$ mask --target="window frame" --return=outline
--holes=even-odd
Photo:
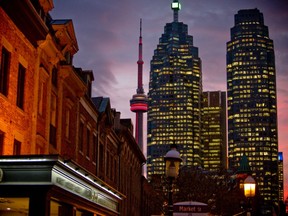
[[[16,104],[19,108],[23,109],[24,107],[24,99],[25,93],[24,95],[25,87],[25,81],[26,73],[26,69],[23,65],[19,63],[18,70],[18,76],[17,89],[17,93]]]
[[[7,97],[8,93],[9,83],[9,73],[11,58],[11,52],[3,46],[2,49],[1,55],[0,68],[0,93]]]
[[[15,139],[14,138],[13,151],[13,155],[21,155],[21,144],[22,144],[19,140]]]

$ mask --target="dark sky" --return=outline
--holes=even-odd
[[[142,27],[144,63],[144,89],[147,94],[151,58],[161,35],[164,31],[164,25],[173,20],[173,14],[170,6],[171,0],[55,0],[51,15],[53,19],[72,19],[80,51],[74,57],[74,65],[94,72],[93,96],[101,96],[110,97],[112,106],[121,112],[121,117],[135,119],[135,115],[130,112],[129,101],[136,92],[139,27],[140,18],[142,18]],[[288,82],[288,5],[286,0],[181,0],[182,9],[179,13],[179,21],[183,22],[188,25],[189,32],[194,38],[194,46],[199,47],[199,54],[202,61],[203,86],[205,91],[222,90],[226,91],[226,42],[230,40],[230,29],[234,24],[234,15],[241,9],[249,9],[258,8],[264,15],[264,22],[269,28],[270,37],[274,42],[276,61],[278,108],[279,151],[283,151],[286,169],[285,180],[288,182],[288,94],[287,86]],[[287,183],[285,197],[288,196],[288,185]]]

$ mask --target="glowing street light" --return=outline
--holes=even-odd
[[[251,200],[249,200],[255,196],[256,183],[253,177],[249,175],[244,181],[244,194],[247,199],[248,197],[248,205],[247,216],[250,216],[251,214],[252,207],[251,206]]]
[[[244,181],[244,193],[245,197],[250,198],[255,196],[256,183],[253,177],[252,176],[248,176]]]
[[[168,178],[169,182],[168,197],[169,195],[168,204],[168,215],[171,216],[173,215],[173,202],[172,197],[173,193],[172,186],[173,180],[176,179],[179,173],[180,164],[182,160],[180,156],[180,154],[176,149],[176,145],[172,143],[171,148],[164,157],[165,165],[165,169],[166,177]]]

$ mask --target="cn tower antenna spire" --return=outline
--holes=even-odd
[[[136,121],[135,138],[138,144],[143,153],[143,113],[147,112],[148,108],[148,99],[144,92],[142,79],[143,73],[143,66],[144,62],[142,58],[142,19],[140,19],[140,26],[139,47],[138,59],[137,63],[138,67],[138,83],[136,93],[132,98],[130,101],[130,109],[131,111],[136,113]]]
[[[140,28],[139,45],[139,52],[137,64],[138,64],[138,80],[137,93],[144,93],[142,78],[143,74],[143,65],[144,63],[142,57],[142,51],[143,53],[142,48],[142,19],[140,19]]]
[[[140,38],[142,38],[142,19],[140,19]]]

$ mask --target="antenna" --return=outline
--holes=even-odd
[[[173,0],[173,2],[171,4],[171,8],[173,11],[173,20],[174,22],[178,22],[178,11],[181,10],[181,5],[179,1],[180,0]]]
[[[142,78],[143,74],[142,76],[143,70],[143,65],[144,63],[142,57],[142,19],[140,19],[140,30],[139,43],[138,47],[139,45],[138,61],[137,60],[138,68],[138,84],[137,93],[142,93],[140,94],[144,93],[143,86]]]
[[[142,18],[140,18],[140,36],[142,39]]]

